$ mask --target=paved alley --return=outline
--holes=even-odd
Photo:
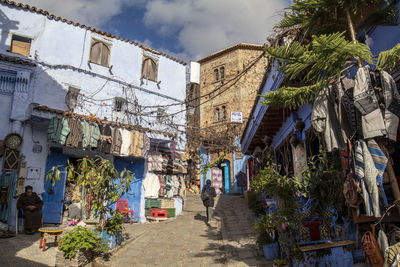
[[[255,238],[251,235],[253,219],[252,213],[248,209],[242,196],[222,196],[216,201],[215,220],[210,227],[205,222],[205,210],[198,195],[188,195],[183,214],[175,219],[166,222],[150,223],[139,225],[130,225],[125,228],[134,239],[114,254],[109,263],[112,266],[271,266],[264,259],[262,255],[255,247]]]

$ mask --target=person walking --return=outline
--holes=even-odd
[[[211,185],[211,180],[207,180],[206,183],[205,187],[202,190],[201,194],[201,198],[203,202],[203,204],[206,208],[207,219],[207,223],[210,223],[212,219],[214,203],[214,197],[216,197],[216,192],[214,187],[212,186]]]

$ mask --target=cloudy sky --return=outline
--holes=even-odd
[[[289,5],[290,0],[18,0],[21,2],[41,8],[62,17],[95,27],[114,34],[143,43],[155,49],[166,52],[186,61],[199,59],[209,54],[234,44],[242,42],[262,44],[266,41],[266,37],[270,34],[273,26],[282,17],[283,9]]]

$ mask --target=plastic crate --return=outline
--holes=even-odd
[[[145,208],[161,208],[161,200],[157,199],[146,199],[145,204]]]
[[[167,210],[165,209],[160,209],[156,208],[156,209],[153,208],[151,212],[151,217],[158,218],[167,218]]]
[[[174,208],[166,208],[167,212],[167,216],[168,218],[175,217],[176,215],[176,209]]]
[[[161,207],[162,209],[171,208],[175,208],[175,203],[174,199],[161,199]]]
[[[152,209],[148,208],[146,208],[145,210],[145,214],[146,218],[147,216],[151,216]]]

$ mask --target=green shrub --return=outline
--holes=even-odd
[[[62,238],[61,243],[58,249],[63,252],[64,258],[69,259],[73,259],[79,250],[86,255],[93,257],[100,254],[100,253],[104,252],[108,249],[107,245],[100,237],[100,235],[84,227],[78,226],[72,230],[64,235]]]

